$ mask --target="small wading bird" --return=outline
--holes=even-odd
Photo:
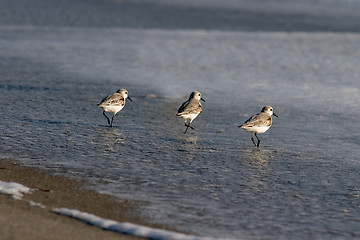
[[[107,119],[108,122],[111,128],[114,118],[114,117],[125,105],[125,101],[127,97],[131,102],[133,100],[128,96],[128,91],[124,89],[120,89],[113,94],[107,96],[97,105],[103,109],[103,114]],[[113,114],[111,120],[111,122],[109,118],[106,114],[105,112],[108,112]]]
[[[202,107],[200,101],[201,100],[205,102],[205,100],[201,97],[201,93],[197,91],[193,91],[195,92],[192,92],[188,100],[183,103],[178,110],[177,116],[178,116],[182,117],[185,121],[186,130],[185,130],[184,134],[186,133],[189,127],[194,130],[196,130],[190,125],[195,118],[202,112]]]
[[[251,133],[251,139],[253,143],[256,147],[259,147],[260,143],[260,139],[258,138],[257,133],[263,133],[265,132],[271,127],[272,123],[272,115],[278,117],[274,112],[272,107],[270,106],[265,106],[261,111],[261,112],[257,114],[252,116],[247,120],[240,126],[238,127],[242,128]],[[258,141],[258,143],[256,144],[253,137],[254,133]]]

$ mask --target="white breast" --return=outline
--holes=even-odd
[[[271,126],[255,126],[251,127],[245,127],[243,128],[249,132],[254,133],[263,133],[267,131],[270,127]]]
[[[185,114],[180,116],[185,119],[190,119],[191,121],[195,119],[199,114],[198,113],[196,114]]]
[[[105,110],[103,111],[109,112],[115,114],[121,110],[123,110],[121,109],[125,106],[100,106]]]

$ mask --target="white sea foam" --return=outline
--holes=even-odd
[[[33,207],[46,208],[46,206],[42,205],[44,204],[33,202],[34,201],[29,201],[29,205]]]
[[[179,239],[184,240],[213,240],[216,238],[193,236],[175,232],[159,229],[152,228],[135,224],[124,222],[119,222],[112,220],[102,218],[95,215],[80,211],[72,209],[64,208],[55,208],[51,210],[58,214],[74,218],[92,225],[102,228],[102,229],[114,231],[119,233],[126,234],[139,237],[143,237],[151,239],[162,240],[175,240]]]
[[[30,188],[20,184],[13,182],[6,182],[0,181],[0,193],[10,195],[13,199],[17,199],[18,200],[22,198],[23,194],[31,192],[33,189]]]

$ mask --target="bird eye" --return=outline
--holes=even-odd
[[[270,109],[270,111],[273,111],[273,109]]]

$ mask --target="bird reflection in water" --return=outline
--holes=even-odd
[[[125,136],[121,130],[117,128],[100,128],[99,127],[98,132],[100,135],[101,139],[100,144],[102,147],[104,151],[109,151],[114,152],[120,149],[118,148],[124,144],[126,139]]]

